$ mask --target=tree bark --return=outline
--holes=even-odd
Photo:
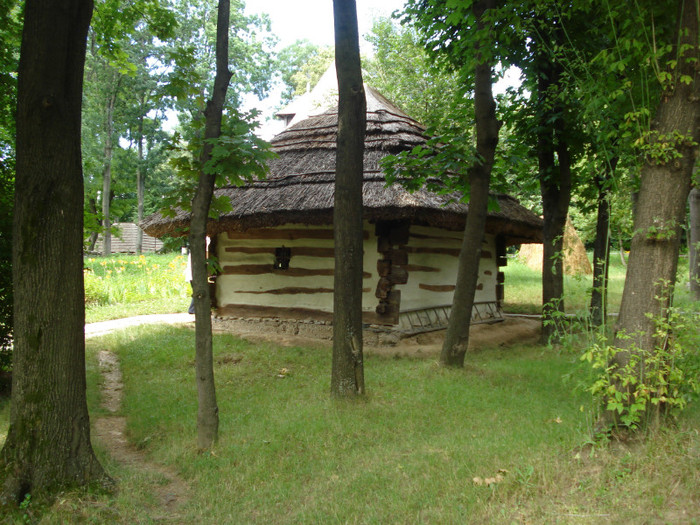
[[[36,500],[48,499],[59,490],[107,479],[92,450],[86,399],[84,325],[84,290],[82,268],[83,185],[80,142],[82,84],[87,32],[92,12],[92,2],[88,0],[26,0],[18,84],[16,181],[13,234],[14,330],[13,380],[9,432],[0,456],[1,503],[17,504],[29,493]]]
[[[496,117],[496,106],[492,92],[492,65],[489,59],[484,59],[481,50],[488,43],[476,42],[475,49],[478,63],[475,69],[474,101],[476,126],[477,152],[478,160],[468,169],[469,195],[469,208],[459,258],[457,278],[450,317],[441,353],[440,360],[443,365],[449,366],[462,367],[468,347],[470,326],[475,293],[478,281],[481,250],[485,229],[488,205],[491,172],[501,124]],[[486,10],[495,8],[495,0],[482,0],[474,3],[473,10],[480,31],[484,29],[483,16]]]
[[[605,163],[603,173],[597,176],[595,182],[598,189],[598,207],[597,212],[596,235],[594,242],[593,263],[593,286],[591,296],[590,308],[591,322],[593,326],[601,326],[605,323],[607,314],[607,295],[610,253],[610,206],[608,196],[608,185],[616,166],[618,158],[616,157]]]
[[[556,92],[561,76],[561,66],[546,53],[539,52],[535,65],[538,81],[537,93],[538,119],[539,124],[537,134],[538,168],[543,207],[543,245],[542,290],[543,297],[542,334],[543,343],[547,343],[556,338],[564,311],[563,256],[563,237],[571,194],[571,163],[566,136],[566,126],[561,105],[556,99],[560,95]],[[555,28],[555,33],[561,30]]]
[[[681,226],[684,222],[686,201],[689,194],[693,168],[698,151],[697,143],[700,138],[700,76],[695,65],[699,59],[697,3],[693,0],[678,0],[679,16],[678,41],[686,52],[678,58],[677,71],[669,71],[677,79],[673,86],[663,93],[653,121],[649,141],[651,147],[659,146],[671,154],[669,161],[657,160],[647,157],[641,173],[641,185],[639,193],[627,272],[614,344],[620,350],[615,357],[612,366],[621,367],[629,363],[632,355],[640,351],[654,353],[661,343],[655,336],[656,323],[666,318],[672,301],[680,246]],[[678,80],[681,74],[692,78],[690,85]],[[615,421],[615,414],[608,412],[603,417]],[[684,138],[675,142],[669,139],[678,135]]]
[[[88,238],[87,247],[87,252],[94,252],[96,243],[99,235],[99,231],[91,231]],[[95,197],[89,197],[87,205],[89,211],[94,217],[98,216],[97,208],[96,199]],[[99,227],[96,229],[99,230]]]
[[[209,290],[206,257],[206,243],[207,223],[215,182],[215,174],[204,172],[204,167],[211,158],[213,147],[209,140],[219,138],[221,130],[223,108],[231,75],[228,66],[228,51],[229,47],[228,28],[230,13],[230,0],[220,0],[218,5],[216,51],[216,72],[211,99],[207,103],[205,111],[204,143],[200,160],[202,166],[195,196],[192,202],[192,214],[190,226],[190,241],[193,276],[193,294],[195,309],[195,332],[196,344],[195,363],[198,394],[197,443],[199,449],[209,449],[214,445],[218,437],[219,420],[213,366],[211,311],[211,302]]]
[[[145,187],[143,168],[143,130],[144,116],[143,111],[139,117],[138,126],[138,134],[137,151],[138,157],[136,170],[137,188],[137,225],[142,223],[144,216],[144,209]],[[137,231],[136,253],[141,256],[143,249],[143,230],[139,227]],[[141,108],[144,108],[145,103],[142,98]]]
[[[110,215],[111,193],[111,171],[113,151],[114,116],[114,110],[117,95],[116,90],[109,93],[105,111],[105,129],[106,133],[105,138],[103,171],[102,208],[103,220],[103,256],[109,256],[111,253],[111,219]]]
[[[689,281],[691,293],[694,300],[700,300],[700,258],[698,258],[698,243],[700,243],[700,190],[697,188],[692,188],[689,195],[689,207],[690,223],[688,248],[689,258]]]
[[[338,396],[352,396],[365,393],[362,343],[362,292],[363,250],[362,197],[364,145],[366,116],[366,103],[361,71],[356,5],[355,0],[334,0],[335,54],[339,93],[335,191],[334,200],[334,232],[335,254],[332,374],[331,379],[331,394]]]

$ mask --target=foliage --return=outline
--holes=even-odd
[[[255,113],[241,114],[235,111],[230,111],[224,116],[220,137],[211,140],[213,147],[210,161],[204,166],[200,166],[200,157],[203,144],[200,133],[196,133],[190,141],[185,143],[178,135],[174,138],[170,161],[173,168],[180,176],[178,190],[162,199],[162,210],[165,215],[173,215],[176,209],[191,210],[193,194],[198,183],[201,169],[208,174],[215,175],[215,188],[231,184],[238,186],[256,178],[263,178],[267,172],[266,161],[274,155],[269,149],[269,144],[254,135],[253,130],[259,125],[254,121]],[[215,218],[223,212],[230,210],[230,201],[225,197],[213,200],[210,209],[210,217]],[[193,123],[195,129],[201,130],[204,122],[200,120]]]
[[[0,0],[0,160],[13,153],[14,147],[15,115],[17,80],[17,72],[21,35],[22,13],[21,4],[16,0]]]
[[[183,276],[187,260],[184,256],[175,254],[138,256],[120,254],[109,257],[86,258],[84,271],[86,315],[89,323],[95,320],[97,312],[107,306],[114,305],[128,305],[126,316],[139,314],[140,303],[160,303],[160,312],[184,311],[190,295],[190,289]]]
[[[166,92],[173,100],[180,124],[180,132],[188,141],[194,131],[190,129],[191,123],[200,119],[206,102],[210,97],[213,84],[212,66],[215,62],[216,12],[217,0],[206,0],[194,2],[190,0],[174,0],[173,6],[178,22],[178,39],[165,52],[164,66],[168,68]],[[246,15],[243,2],[234,2],[230,13],[229,34],[229,60],[232,76],[227,94],[226,109],[235,111],[240,108],[244,94],[253,93],[260,99],[267,93],[273,74],[273,60],[271,50],[277,40],[269,34],[270,22],[268,16]]]
[[[6,158],[0,165],[0,371],[9,369],[11,365],[11,357],[13,322],[13,296],[12,273],[12,228],[14,187],[14,159]]]
[[[592,382],[587,388],[607,410],[617,413],[622,426],[634,431],[646,422],[653,421],[658,422],[660,417],[667,415],[676,416],[687,407],[688,403],[700,395],[700,332],[698,328],[698,314],[670,310],[667,319],[655,319],[657,346],[651,350],[634,347],[622,350],[609,345],[603,340],[592,346],[581,356],[581,360],[589,363],[593,372]],[[616,357],[623,354],[630,357],[622,363]],[[617,338],[628,338],[623,334],[617,333]],[[650,413],[656,417],[650,418]]]
[[[463,122],[457,122],[455,111],[457,102],[463,102],[463,88],[460,84],[461,80],[456,73],[440,67],[424,48],[418,32],[413,26],[401,25],[394,20],[380,17],[374,21],[371,32],[364,37],[373,47],[374,54],[363,62],[364,76],[368,84],[375,88],[409,115],[428,127],[439,130],[452,127],[456,124],[467,130],[469,126]]]
[[[283,85],[283,91],[281,97],[282,104],[288,103],[294,98],[308,92],[319,80],[334,60],[334,47],[316,45],[307,40],[298,40],[281,50],[276,58],[276,67]]]
[[[13,320],[12,265],[12,229],[15,167],[15,112],[17,92],[17,71],[21,33],[22,12],[20,3],[14,0],[0,0],[0,371],[9,369],[11,365],[11,355]]]

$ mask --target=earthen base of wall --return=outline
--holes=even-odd
[[[241,335],[261,335],[273,333],[283,335],[314,339],[325,341],[332,341],[333,331],[332,323],[327,321],[291,320],[272,318],[244,318],[213,316],[212,321],[213,330]],[[406,336],[403,332],[382,326],[366,325],[363,329],[363,345],[370,346],[392,346],[397,344],[401,339]]]

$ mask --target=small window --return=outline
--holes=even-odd
[[[283,246],[280,248],[275,248],[275,256],[274,269],[279,270],[288,270],[291,256],[291,249]]]

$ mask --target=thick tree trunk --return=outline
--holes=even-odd
[[[679,41],[686,51],[678,60],[677,71],[670,71],[672,75],[686,75],[692,78],[691,84],[675,81],[675,88],[664,91],[654,119],[649,141],[654,146],[666,149],[670,159],[665,162],[648,158],[642,169],[641,184],[635,217],[634,229],[628,266],[614,346],[622,350],[616,354],[613,365],[620,367],[629,363],[632,355],[639,350],[653,353],[660,343],[655,336],[656,323],[666,317],[672,301],[680,245],[681,227],[684,222],[686,201],[689,193],[693,168],[698,151],[697,143],[700,138],[700,76],[695,66],[699,58],[697,4],[692,0],[679,0]],[[675,143],[667,138],[678,135],[686,138]],[[614,420],[616,414],[606,413],[607,419]]]
[[[334,232],[335,254],[333,334],[333,350],[331,384],[331,394],[338,396],[351,396],[364,393],[364,382],[362,336],[362,294],[363,248],[362,200],[363,164],[366,112],[366,103],[361,71],[356,6],[355,0],[334,0],[335,49],[339,94],[335,190],[334,203]]]
[[[219,420],[213,368],[211,311],[211,302],[209,290],[206,257],[206,235],[207,223],[216,175],[204,172],[204,167],[211,158],[213,145],[206,141],[220,137],[222,118],[222,114],[231,73],[228,69],[228,28],[230,13],[230,0],[219,0],[217,19],[216,62],[216,72],[212,97],[207,103],[205,111],[204,144],[200,161],[202,168],[196,193],[192,203],[192,214],[190,228],[190,241],[193,276],[193,293],[195,309],[195,330],[196,346],[195,363],[198,394],[197,441],[198,448],[203,449],[211,448],[217,440]]]
[[[608,185],[614,171],[618,158],[613,158],[610,162],[606,162],[603,173],[596,177],[596,185],[598,189],[598,207],[597,212],[596,235],[594,242],[593,263],[593,284],[590,307],[591,322],[593,326],[600,326],[605,323],[607,314],[607,295],[610,253],[610,237],[609,233],[610,223],[610,208],[608,196]]]
[[[137,225],[142,223],[144,216],[144,208],[145,186],[144,174],[142,170],[143,164],[143,126],[144,116],[142,113],[139,118],[138,129],[138,137],[137,150],[138,156],[136,172],[137,184]],[[142,254],[143,242],[143,230],[139,227],[137,231],[136,252],[138,255]],[[142,108],[144,104],[142,99]]]
[[[691,293],[694,300],[700,300],[700,258],[698,258],[698,245],[700,242],[700,190],[694,187],[690,192],[688,200],[689,204],[690,225],[688,246],[689,260],[689,280]]]
[[[91,448],[89,421],[86,402],[84,323],[84,292],[82,267],[83,185],[80,143],[82,81],[87,31],[92,12],[92,2],[77,0],[28,0],[25,5],[24,29],[19,70],[13,260],[14,304],[14,352],[10,428],[0,456],[1,502],[14,505],[30,493],[33,500],[40,500],[69,487],[107,479]]]
[[[484,44],[478,43],[475,48],[479,62],[475,70],[475,82],[474,97],[478,161],[468,169],[469,191],[469,209],[459,259],[458,271],[451,313],[441,353],[440,360],[443,365],[459,367],[463,366],[466,352],[468,348],[471,317],[478,279],[482,245],[485,229],[488,205],[490,180],[500,125],[495,112],[496,107],[492,93],[492,66],[489,60],[483,60],[480,50]],[[494,8],[495,0],[484,0],[475,3],[473,9],[480,30],[484,29],[482,18],[485,10]]]
[[[114,109],[116,102],[116,91],[109,94],[105,110],[105,130],[106,134],[105,139],[103,173],[102,206],[103,222],[103,256],[109,256],[111,253],[111,219],[110,215],[111,193],[111,172],[113,151]]]

